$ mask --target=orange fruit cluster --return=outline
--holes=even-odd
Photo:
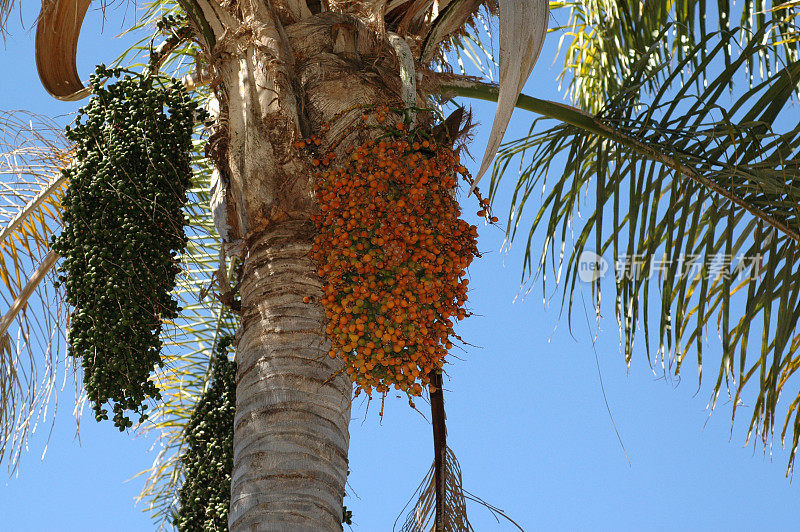
[[[324,283],[323,305],[329,319],[327,331],[331,341],[329,356],[344,358],[347,373],[356,384],[356,394],[386,393],[392,386],[412,396],[420,396],[425,386],[430,386],[429,372],[441,369],[454,334],[454,320],[465,319],[468,280],[464,278],[468,266],[477,255],[477,228],[460,219],[460,208],[454,196],[459,174],[466,176],[467,172],[452,149],[425,138],[418,131],[404,132],[401,125],[383,140],[370,141],[357,148],[345,163],[334,167],[329,156],[323,158],[316,177],[316,190],[320,211],[314,218],[319,230],[311,252]]]

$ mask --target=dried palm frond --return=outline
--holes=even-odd
[[[91,0],[45,0],[42,5],[42,11],[39,17],[36,34],[35,53],[37,68],[42,84],[49,94],[61,100],[72,101],[87,97],[91,89],[85,88],[77,72],[77,46],[82,24]]]
[[[383,7],[384,13],[384,21],[386,28],[410,39],[418,48],[420,61],[425,64],[435,57],[443,46],[449,46],[449,39],[463,34],[472,23],[482,6],[494,11],[497,6],[496,0],[388,0]]]
[[[403,519],[402,513],[395,522],[393,530],[397,530],[398,521],[402,520],[402,524],[398,532],[475,532],[467,517],[467,501],[471,501],[485,507],[497,518],[502,518],[521,531],[524,529],[500,509],[484,501],[463,488],[461,468],[453,452],[448,446],[445,454],[444,467],[444,479],[446,496],[444,501],[443,526],[437,529],[434,522],[436,511],[435,465],[432,466],[410,500],[417,499]],[[407,504],[403,512],[408,508]]]
[[[0,0],[0,35],[5,36],[7,29],[7,23],[8,19],[16,4],[15,0]]]
[[[61,347],[65,332],[66,313],[62,306],[62,296],[51,284],[56,256],[49,251],[48,238],[61,226],[60,203],[66,184],[60,172],[71,160],[68,143],[61,134],[62,126],[42,117],[23,112],[0,112],[0,225],[0,342],[0,461],[7,460],[9,468],[13,470],[30,434],[39,422],[46,420],[48,403],[54,391],[58,373],[68,374]]]
[[[494,121],[483,159],[474,180],[473,189],[491,164],[502,140],[519,96],[537,60],[543,45],[549,20],[549,0],[506,0],[500,4],[499,29],[500,56],[499,95]]]
[[[471,23],[460,32],[451,35],[433,51],[435,64],[438,69],[445,72],[455,72],[457,67],[462,75],[472,74],[472,67],[476,70],[475,74],[490,81],[496,81],[498,62],[492,47],[491,12],[478,11]]]
[[[453,0],[445,6],[443,10],[434,19],[430,30],[425,37],[425,39],[420,56],[420,60],[424,63],[433,58],[437,46],[452,34],[463,30],[465,23],[477,10],[480,5],[480,0]]]
[[[447,446],[444,463],[444,490],[445,496],[442,515],[444,527],[442,531],[455,532],[475,532],[467,518],[466,498],[462,485],[462,480],[460,466],[452,450]],[[437,491],[435,479],[435,465],[432,465],[427,474],[413,495],[417,500],[406,515],[399,532],[426,532],[433,529],[436,512]]]

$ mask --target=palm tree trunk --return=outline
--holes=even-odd
[[[247,22],[247,29],[230,33],[215,47],[215,79],[212,84],[219,107],[218,127],[209,142],[209,152],[217,166],[223,191],[215,195],[225,200],[217,225],[229,249],[242,254],[243,268],[240,286],[242,321],[237,347],[237,392],[230,528],[233,532],[262,530],[321,531],[341,530],[344,489],[347,475],[348,427],[352,386],[340,359],[328,358],[327,318],[320,304],[321,282],[308,254],[316,231],[309,217],[315,209],[312,174],[316,155],[295,147],[295,141],[314,133],[322,140],[319,150],[332,150],[344,161],[355,146],[380,132],[363,126],[363,107],[401,101],[397,61],[389,44],[352,16],[326,12],[283,27],[269,14],[257,10]]]
[[[342,505],[347,468],[351,383],[341,372],[342,360],[327,357],[326,316],[320,305],[303,303],[305,297],[317,299],[320,293],[320,280],[308,255],[314,232],[313,224],[303,220],[288,220],[271,227],[249,246],[249,253],[245,260],[242,285],[242,328],[237,350],[238,372],[230,530],[269,530],[316,531],[341,529]]]

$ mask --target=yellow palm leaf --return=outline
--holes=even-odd
[[[0,460],[7,459],[12,469],[52,394],[61,363],[62,344],[65,334],[65,315],[62,311],[61,298],[50,282],[57,256],[49,251],[47,243],[50,236],[61,224],[60,214],[61,200],[66,184],[60,170],[70,161],[68,144],[61,134],[61,126],[42,117],[20,112],[1,112],[0,117],[0,264],[0,385],[3,399],[0,403]]]

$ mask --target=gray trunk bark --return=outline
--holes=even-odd
[[[308,256],[315,229],[308,221],[291,220],[273,226],[252,244],[244,264],[244,274],[241,288],[243,315],[242,331],[237,350],[238,368],[237,397],[230,530],[269,530],[316,531],[341,529],[342,501],[346,479],[351,383],[341,372],[342,360],[327,357],[326,315],[319,305],[302,303],[305,296],[317,298],[320,292],[320,281]]]

